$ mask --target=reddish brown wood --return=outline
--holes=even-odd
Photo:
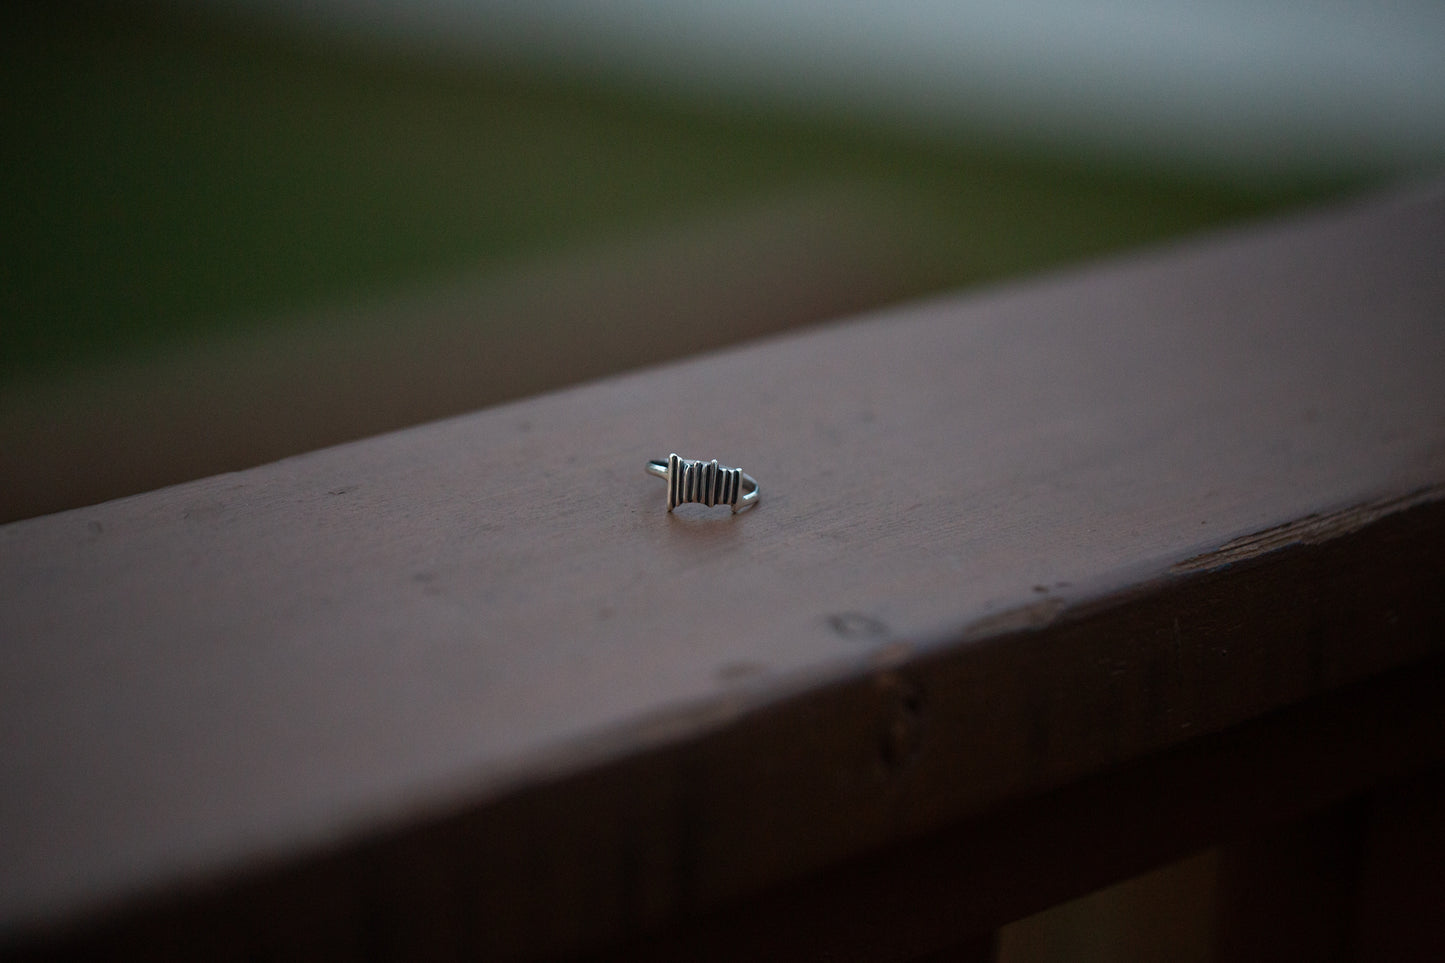
[[[1361,747],[1353,731],[1326,733],[1331,718],[1381,725],[1336,706],[1278,747],[1254,724],[1437,657],[1445,640],[1445,325],[1445,196],[1437,190],[1362,206],[1007,291],[927,304],[82,510],[0,527],[0,937],[11,946],[103,946],[194,954],[540,955],[579,952],[690,933],[718,912],[742,941],[793,886],[867,882],[839,867],[874,858],[965,899],[917,931],[914,956],[1205,844],[1267,812],[1278,819],[1435,762],[1432,739],[1369,746],[1354,771],[1320,763],[1311,751]],[[762,482],[762,505],[737,517],[664,512],[661,486],[641,465],[671,449],[744,467]],[[1028,846],[1040,861],[1097,834],[1113,854],[1014,878],[999,877]],[[1149,825],[1156,787],[1171,778],[1175,803],[1203,792],[1190,820]],[[894,887],[873,917],[890,947],[911,910]],[[1209,738],[1242,739],[1213,764],[1188,753]],[[1130,770],[1180,752],[1181,769]],[[956,848],[910,843],[957,831]],[[1075,786],[1074,802],[1030,807]]]
[[[1235,727],[1069,783],[1058,790],[1005,804],[910,841],[896,841],[872,854],[690,919],[651,941],[625,946],[616,959],[735,959],[782,944],[785,958],[900,960],[948,943],[960,933],[984,931],[1219,842],[1243,839],[1263,840],[1325,807],[1351,800],[1372,788],[1445,762],[1445,660],[1433,660],[1295,704]],[[1254,625],[1267,601],[1252,610],[1232,608],[1237,589],[1264,575],[1257,570],[1223,573],[1103,612],[1059,638],[1057,651],[1093,647],[1103,635],[1147,633],[1148,622],[1203,605],[1227,605],[1243,625]],[[1431,625],[1445,624],[1445,573],[1437,571],[1428,583],[1417,583],[1416,604],[1433,612]],[[1317,579],[1318,568],[1275,570],[1276,584]],[[1350,585],[1349,597],[1364,605],[1379,604],[1374,588]],[[1322,833],[1313,833],[1295,849],[1306,858],[1310,839],[1331,846]],[[941,775],[929,783],[934,793],[950,783]],[[954,789],[971,775],[966,768],[954,776]],[[1338,917],[1348,936],[1352,913]],[[1417,519],[1400,519],[1399,529],[1412,529]],[[1319,552],[1298,551],[1296,563]],[[1377,588],[1394,577],[1382,570]],[[948,680],[952,674],[940,668],[935,677]],[[1330,550],[1343,559],[1346,545]]]

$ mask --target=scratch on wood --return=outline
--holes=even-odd
[[[759,696],[734,689],[725,691],[722,695],[698,703],[674,706],[659,710],[638,721],[635,725],[625,727],[616,735],[625,740],[626,745],[656,745],[695,735],[699,733],[720,727],[734,721],[759,702]]]
[[[875,679],[875,683],[885,703],[883,713],[879,746],[879,757],[885,772],[896,775],[919,756],[923,747],[923,694],[918,685],[893,672],[885,672]]]
[[[969,625],[965,633],[968,638],[975,638],[1021,630],[1042,628],[1052,623],[1068,605],[1063,599],[1049,599],[1010,609],[981,619]]]
[[[1319,544],[1355,531],[1385,517],[1425,503],[1445,498],[1445,485],[1425,487],[1403,496],[1358,504],[1339,511],[1321,515],[1313,515],[1232,540],[1218,548],[1174,564],[1169,571],[1173,574],[1185,574],[1216,569],[1260,556],[1295,544]]]
[[[870,663],[873,667],[883,669],[896,667],[907,663],[913,656],[913,646],[905,641],[895,641],[883,646],[872,653],[869,658]]]
[[[881,620],[865,613],[855,612],[846,612],[829,615],[827,621],[831,629],[837,634],[846,638],[882,638],[890,634],[887,625]]]

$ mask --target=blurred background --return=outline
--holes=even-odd
[[[1445,155],[1445,7],[1432,2],[1288,4],[1282,0],[1018,0],[1007,3],[824,0],[219,0],[53,3],[13,0],[0,13],[0,183],[5,209],[0,278],[0,521],[54,511],[260,462],[792,327],[1015,276],[1319,202],[1436,169]]]

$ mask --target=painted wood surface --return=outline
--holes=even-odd
[[[466,929],[469,948],[524,953],[592,949],[1275,711],[1440,651],[1445,570],[1445,194],[1437,187],[1002,290],[926,303],[168,489],[0,528],[0,934],[21,941],[207,900],[271,918],[268,940],[304,944],[273,921],[306,906],[305,932],[366,942],[365,918],[425,915],[433,941]],[[761,483],[761,504],[742,515],[686,505],[667,515],[665,486],[642,467],[671,451],[742,467]]]

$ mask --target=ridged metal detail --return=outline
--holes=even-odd
[[[682,458],[674,453],[669,456],[666,475],[669,487],[668,512],[681,504],[697,503],[708,506],[727,505],[736,510],[743,485],[743,470],[719,465],[718,460],[705,461]]]

